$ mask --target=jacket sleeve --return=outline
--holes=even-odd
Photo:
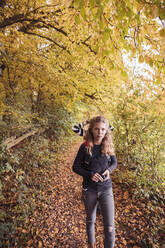
[[[94,174],[92,172],[87,170],[84,167],[83,169],[83,165],[85,157],[85,146],[86,145],[82,144],[79,149],[74,161],[72,168],[73,171],[81,176],[86,177],[90,177]]]
[[[117,167],[117,159],[115,155],[111,155],[110,158],[109,166],[108,171],[109,169],[110,173]]]

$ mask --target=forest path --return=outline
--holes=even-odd
[[[54,188],[49,205],[48,210],[43,214],[41,223],[37,223],[37,230],[38,242],[37,247],[56,248],[87,248],[87,242],[85,226],[85,215],[84,206],[82,200],[81,188],[82,178],[74,173],[72,171],[72,165],[76,154],[80,145],[80,143],[74,145],[68,150],[64,152],[63,157],[57,168],[57,169],[52,177]],[[115,202],[115,207],[116,243],[115,248],[138,248],[140,247],[145,248],[153,247],[147,243],[150,235],[150,227],[153,223],[151,218],[148,224],[148,218],[145,218],[146,215],[151,215],[152,212],[148,210],[140,199],[134,200],[131,197],[131,189],[125,184],[117,182],[117,175],[115,178],[115,175],[119,169],[116,169],[113,173],[112,177]],[[96,231],[97,248],[103,248],[103,228],[101,215],[97,213]]]

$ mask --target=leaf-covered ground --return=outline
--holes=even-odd
[[[36,213],[36,218],[32,218],[30,226],[31,237],[27,242],[27,247],[66,248],[86,248],[87,244],[85,226],[85,214],[81,192],[81,177],[73,173],[71,167],[78,148],[80,144],[76,144],[63,154],[63,157],[59,163],[57,168],[51,176],[51,184],[53,187],[53,191],[50,191],[50,201],[46,203],[43,211]],[[122,248],[127,247],[140,248],[138,247],[147,248],[151,247],[158,248],[163,247],[163,233],[159,232],[157,234],[157,223],[163,223],[163,218],[161,218],[161,213],[163,206],[155,206],[149,201],[145,201],[141,199],[133,199],[133,188],[125,183],[118,183],[117,171],[123,167],[119,166],[119,168],[114,171],[112,176],[113,180],[113,185],[115,200],[116,216],[115,220],[116,230],[116,248]],[[97,214],[96,230],[97,246],[99,248],[103,248],[103,229],[101,215]]]

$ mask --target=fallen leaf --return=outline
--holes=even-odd
[[[42,248],[42,246],[43,246],[41,241],[39,241],[38,244],[38,248]]]
[[[124,199],[128,199],[129,197],[129,192],[127,191],[125,191],[123,197]]]

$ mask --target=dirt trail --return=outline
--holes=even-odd
[[[82,178],[74,173],[73,173],[71,168],[76,154],[80,144],[76,144],[67,151],[64,154],[62,161],[59,165],[53,177],[54,190],[51,199],[48,210],[42,217],[43,220],[38,224],[38,234],[42,241],[42,247],[51,248],[87,248],[85,225],[85,214],[83,202],[82,203],[81,186]],[[130,198],[130,191],[122,184],[116,182],[115,176],[112,175],[116,212],[115,222],[116,228],[116,243],[115,248],[140,248],[138,247],[147,248],[152,247],[145,241],[149,234],[149,228],[150,224],[145,218],[144,214],[151,214],[144,211],[145,204],[137,200],[133,202]],[[97,215],[96,230],[97,248],[103,248],[103,231],[101,215]],[[140,243],[142,239],[147,243]]]

